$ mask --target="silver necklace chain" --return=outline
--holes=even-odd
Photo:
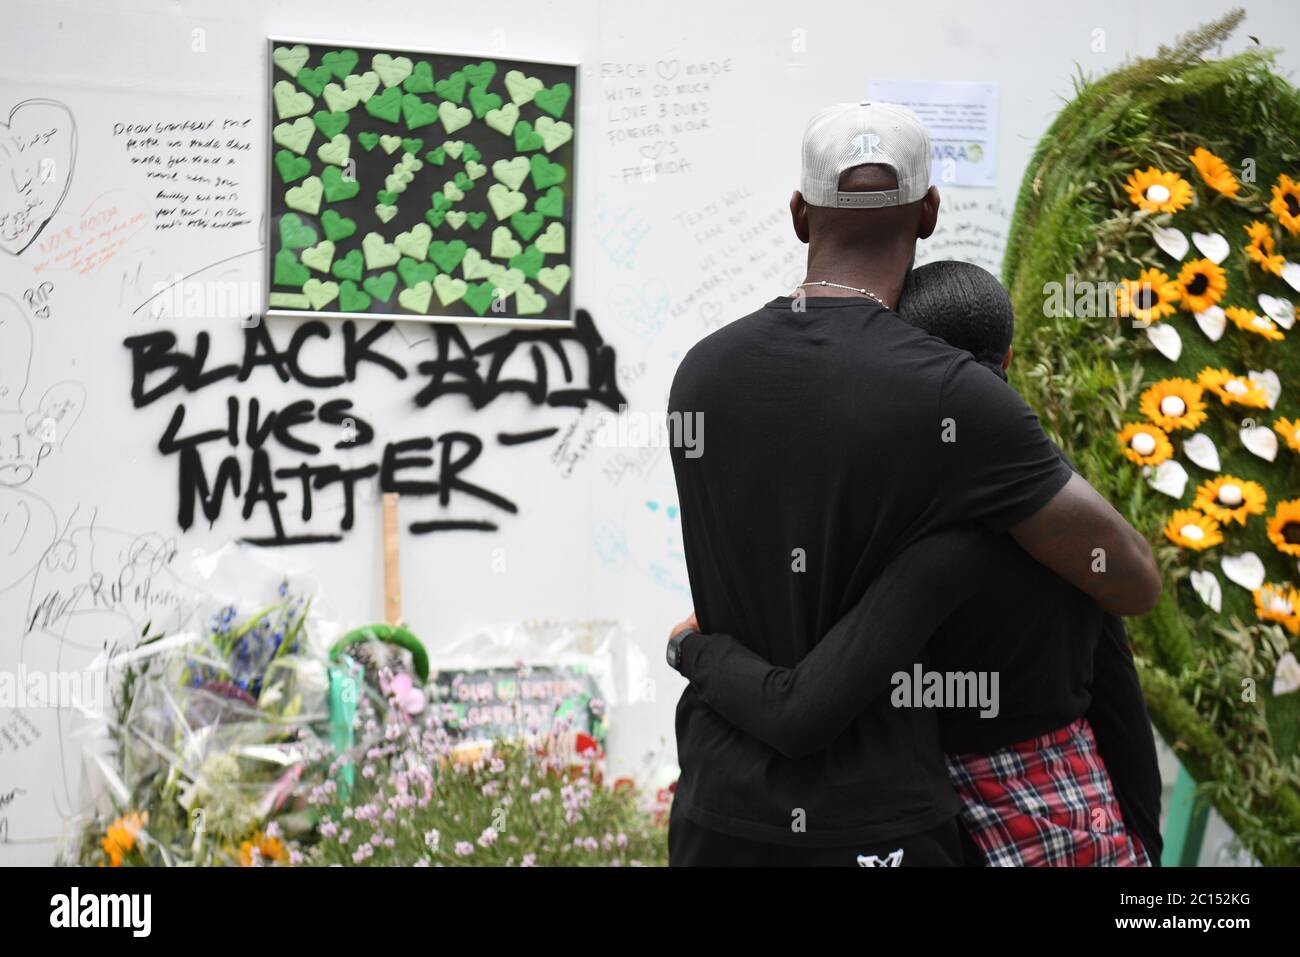
[[[878,304],[889,308],[882,298],[864,288],[854,287],[842,284],[822,280],[800,283],[794,287],[796,291],[803,287],[810,286],[833,287],[852,291],[875,300]]]

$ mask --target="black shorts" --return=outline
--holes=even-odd
[[[903,837],[842,847],[804,847],[760,842],[733,836],[704,827],[689,819],[675,802],[669,816],[668,842],[670,866],[730,866],[753,867],[846,866],[954,867],[972,864],[972,846],[955,818],[927,831]]]

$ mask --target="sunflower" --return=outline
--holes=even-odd
[[[1184,265],[1177,278],[1183,307],[1193,313],[1202,312],[1219,302],[1227,288],[1226,272],[1218,265],[1209,259],[1199,259],[1188,262]]]
[[[1185,378],[1173,378],[1158,381],[1144,391],[1140,400],[1140,412],[1153,423],[1167,432],[1183,429],[1194,429],[1206,419],[1206,407],[1203,401],[1203,390],[1201,386]]]
[[[1272,187],[1272,199],[1269,208],[1277,217],[1280,224],[1292,235],[1300,234],[1300,181],[1294,181],[1288,176],[1284,174],[1279,176],[1277,184]]]
[[[1130,461],[1143,466],[1156,465],[1171,457],[1173,453],[1172,445],[1165,431],[1158,426],[1143,422],[1127,424],[1117,436],[1117,441]]]
[[[1218,521],[1225,523],[1234,522],[1245,525],[1248,515],[1262,514],[1266,511],[1267,493],[1261,485],[1253,481],[1240,479],[1229,475],[1221,475],[1205,481],[1197,490],[1193,505]]]
[[[1300,452],[1300,420],[1290,420],[1286,418],[1278,418],[1274,424],[1274,429],[1292,450]]]
[[[1144,269],[1137,280],[1121,280],[1116,291],[1116,296],[1119,315],[1123,317],[1132,317],[1147,325],[1175,312],[1175,305],[1183,295],[1178,284],[1170,280],[1167,274],[1157,269]]]
[[[1243,249],[1249,259],[1259,265],[1262,270],[1280,277],[1285,261],[1284,257],[1276,252],[1275,240],[1267,224],[1257,220],[1243,227],[1248,234],[1249,242]]]
[[[1287,555],[1300,557],[1300,498],[1279,502],[1272,517],[1267,521],[1267,535],[1278,550]]]
[[[1176,545],[1196,551],[1201,551],[1219,544],[1223,541],[1219,523],[1213,518],[1205,515],[1194,509],[1178,509],[1173,512],[1164,530],[1166,537]]]
[[[1291,585],[1266,583],[1253,591],[1257,616],[1260,620],[1279,622],[1293,635],[1300,634],[1300,592]]]
[[[117,818],[106,830],[106,835],[101,840],[101,846],[105,854],[109,857],[109,867],[120,867],[123,857],[134,849],[138,835],[148,820],[147,812],[134,812]]]
[[[1143,211],[1175,213],[1189,204],[1192,198],[1192,190],[1190,184],[1178,174],[1159,170],[1153,166],[1144,171],[1134,170],[1129,176],[1125,187],[1131,201]]]
[[[1202,147],[1198,147],[1188,158],[1197,170],[1206,184],[1221,194],[1234,198],[1240,190],[1241,185],[1223,159]]]
[[[1225,406],[1235,404],[1247,407],[1264,409],[1268,407],[1268,397],[1262,388],[1250,379],[1232,374],[1227,369],[1214,369],[1206,366],[1197,376],[1198,383],[1218,396]]]
[[[1239,307],[1229,307],[1224,310],[1225,314],[1238,328],[1261,336],[1271,341],[1282,341],[1285,337],[1283,333],[1271,318],[1260,316],[1251,310]]]

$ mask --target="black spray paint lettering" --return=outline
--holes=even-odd
[[[353,399],[335,396],[321,403],[302,397],[277,408],[267,408],[257,399],[226,398],[224,421],[187,424],[186,404],[177,402],[157,447],[161,453],[178,459],[178,525],[190,529],[200,511],[209,524],[216,522],[229,499],[242,498],[241,519],[247,523],[262,514],[272,533],[243,539],[263,546],[338,541],[354,525],[357,484],[374,479],[380,491],[433,499],[444,512],[462,501],[515,515],[519,509],[510,499],[470,480],[466,473],[483,453],[484,440],[463,428],[388,442],[363,465],[318,461],[331,453],[367,448],[376,442],[376,428],[355,409]],[[587,312],[579,310],[574,328],[508,331],[472,348],[458,326],[434,326],[430,341],[434,357],[416,363],[414,373],[380,349],[394,324],[378,322],[363,332],[354,321],[342,322],[338,367],[305,369],[300,355],[310,339],[331,340],[334,326],[318,321],[297,324],[284,347],[277,345],[266,322],[245,328],[241,362],[210,366],[211,337],[198,332],[189,351],[183,350],[175,334],[164,331],[129,337],[123,343],[132,355],[132,400],[140,409],[174,393],[196,393],[223,381],[246,382],[267,367],[282,381],[317,390],[335,390],[355,381],[363,366],[381,368],[396,381],[423,378],[411,397],[416,408],[427,408],[444,396],[462,396],[477,411],[501,395],[521,394],[538,406],[581,409],[593,401],[614,410],[626,401],[617,385],[615,350],[604,342]],[[416,534],[455,530],[494,531],[498,526],[490,517],[418,519],[408,526]],[[337,494],[343,508],[336,529],[311,529],[319,494]],[[551,437],[559,427],[497,434],[497,445],[508,448]],[[300,456],[295,464],[273,464],[272,451]],[[312,433],[327,425],[330,442],[313,441]],[[295,514],[289,510],[290,488],[298,504]]]

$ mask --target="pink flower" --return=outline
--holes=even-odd
[[[427,699],[423,690],[415,687],[412,677],[407,673],[401,672],[388,679],[381,675],[380,682],[382,692],[388,697],[407,715],[413,715],[421,713],[425,709]]]
[[[473,845],[465,841],[458,841],[455,846],[455,850],[458,855],[462,857],[467,857],[473,854],[474,850]]]
[[[488,826],[481,834],[478,839],[478,844],[482,847],[489,847],[495,843],[498,836],[498,833],[495,828]]]

